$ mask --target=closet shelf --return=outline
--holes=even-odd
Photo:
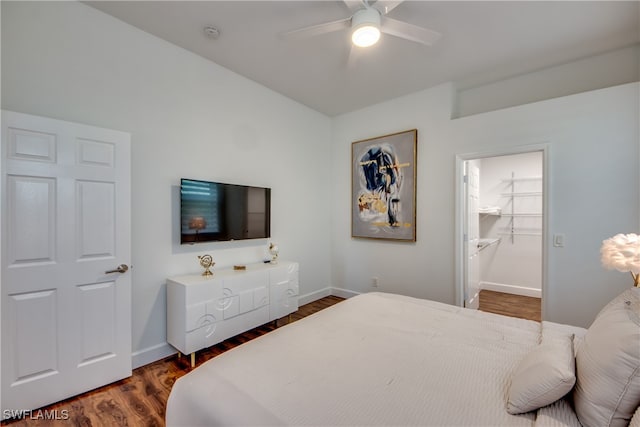
[[[542,233],[536,233],[530,232],[532,233],[522,232],[508,231],[506,232],[500,232],[497,234],[513,236],[515,235],[526,236],[542,236]]]
[[[509,193],[502,193],[501,196],[506,197],[510,197],[529,196],[542,196],[543,192],[513,192]]]
[[[497,206],[491,206],[487,207],[482,207],[478,209],[479,214],[481,215],[485,215],[500,216],[501,214],[501,208]]]
[[[531,232],[531,227],[518,227],[516,224],[516,218],[524,218],[529,217],[533,218],[542,217],[542,213],[524,212],[515,212],[516,203],[516,199],[523,197],[538,197],[543,196],[543,191],[516,191],[516,183],[526,181],[541,181],[542,176],[535,176],[515,177],[515,172],[512,171],[510,178],[506,178],[501,181],[509,183],[509,191],[501,194],[501,197],[507,197],[511,212],[502,214],[509,219],[508,230],[509,231],[498,233],[502,235],[508,235],[512,244],[514,243],[514,236],[543,236],[536,226]]]
[[[540,213],[506,213],[502,215],[504,216],[511,217],[540,217],[543,215]]]
[[[514,178],[516,177],[502,179],[501,181],[506,182],[528,181],[533,181],[542,180],[542,176],[531,176],[529,177],[524,177]]]

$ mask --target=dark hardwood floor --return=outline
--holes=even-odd
[[[541,299],[539,298],[516,295],[486,290],[481,290],[479,300],[479,310],[508,316],[521,318],[538,321],[541,321]]]
[[[28,419],[6,420],[1,422],[1,426],[22,427],[59,426],[164,426],[165,409],[168,396],[175,381],[192,370],[188,356],[179,357],[175,355],[134,370],[131,377],[32,412]],[[483,290],[480,295],[480,310],[540,321],[540,299]],[[274,330],[276,326],[270,323],[251,330],[204,350],[197,352],[197,366],[214,357],[241,344]],[[291,316],[291,321],[296,321],[339,302],[344,299],[333,296],[329,296],[303,306]],[[279,327],[286,324],[287,318],[278,320]],[[62,420],[43,419],[51,416],[66,419]]]
[[[176,380],[192,370],[189,356],[178,357],[175,355],[134,370],[131,377],[32,412],[30,416],[25,419],[1,421],[1,425],[15,427],[66,426],[79,426],[83,427],[98,426],[164,426],[165,410],[166,404],[171,388]],[[197,352],[196,360],[197,366],[214,357],[230,349],[274,330],[276,326],[270,323],[251,330],[204,350]],[[291,315],[291,322],[296,321],[339,302],[344,299],[333,296],[329,296],[302,306]],[[288,318],[278,319],[278,326],[286,325]]]

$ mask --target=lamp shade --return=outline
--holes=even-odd
[[[601,248],[601,261],[604,267],[608,269],[614,269],[623,272],[630,272],[637,275],[640,271],[640,236],[633,234],[618,234],[608,239],[603,241]]]
[[[374,45],[380,39],[380,13],[375,9],[371,8],[367,8],[356,12],[352,18],[352,41],[354,45],[361,47],[368,47]]]
[[[207,223],[204,217],[194,217],[189,220],[189,224],[188,225],[189,229],[201,230],[206,228]]]

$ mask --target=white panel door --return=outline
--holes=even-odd
[[[128,266],[130,262],[130,136],[126,133],[2,110],[1,208],[2,238],[1,261],[1,410],[35,409],[131,375],[131,272],[107,272],[122,264]]]
[[[468,163],[467,170],[467,199],[466,203],[467,209],[467,216],[466,233],[467,237],[466,248],[467,263],[466,268],[466,278],[465,307],[477,309],[479,305],[479,284],[480,280],[479,253],[479,178],[479,168]]]

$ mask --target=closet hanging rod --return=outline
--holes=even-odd
[[[479,239],[477,246],[480,252],[481,251],[490,246],[500,243],[501,239],[501,238],[497,237],[499,238],[487,239]]]

